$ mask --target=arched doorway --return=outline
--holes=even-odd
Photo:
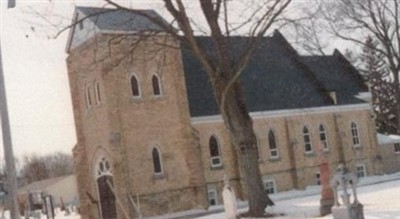
[[[108,160],[103,156],[97,163],[96,172],[96,180],[98,189],[99,199],[100,214],[102,219],[117,219],[116,207],[116,203],[114,194],[111,188],[113,186],[112,169],[110,164]]]

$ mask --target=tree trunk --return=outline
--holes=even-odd
[[[227,94],[225,101],[225,109],[221,110],[225,125],[229,133],[231,142],[237,155],[240,175],[241,180],[243,180],[244,187],[249,203],[249,210],[245,215],[258,216],[262,216],[267,205],[274,205],[274,204],[269,197],[263,186],[258,160],[258,153],[256,137],[253,128],[253,123],[245,104],[243,92],[240,84],[236,82]],[[217,96],[218,103],[221,107],[221,101],[222,89],[215,89]]]

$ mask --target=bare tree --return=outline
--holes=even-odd
[[[346,0],[326,1],[318,0],[313,2],[318,6],[316,11],[308,12],[312,20],[311,24],[318,24],[318,27],[326,30],[314,35],[308,35],[310,41],[322,40],[325,36],[320,33],[329,33],[338,39],[347,41],[359,46],[358,48],[368,47],[366,39],[368,35],[377,44],[369,48],[385,60],[385,65],[388,70],[388,75],[383,75],[382,80],[390,83],[393,90],[393,96],[394,110],[392,110],[390,115],[391,121],[394,125],[394,132],[400,135],[400,83],[399,79],[400,65],[400,36],[399,11],[400,9],[398,0]],[[319,51],[320,47],[317,45],[313,47],[313,51]]]
[[[46,165],[43,160],[42,158],[35,154],[30,154],[32,155],[26,155],[23,157],[23,161],[24,165],[21,170],[21,176],[24,183],[29,184],[33,182],[43,180],[49,178],[49,174]]]
[[[258,47],[263,37],[292,0],[241,1],[215,0],[185,1],[181,0],[163,0],[166,11],[174,20],[170,23],[164,22],[160,19],[133,8],[126,7],[111,0],[104,0],[109,4],[118,9],[132,12],[145,17],[166,32],[187,46],[193,55],[199,62],[209,78],[213,89],[215,98],[232,143],[238,158],[240,175],[243,180],[249,203],[248,215],[257,216],[263,215],[266,206],[274,204],[267,194],[263,187],[258,161],[258,152],[256,144],[256,139],[253,128],[253,123],[245,103],[243,89],[238,78],[247,65],[253,53]],[[231,42],[231,36],[243,32],[247,36],[245,44],[240,48],[234,48],[235,45]],[[212,42],[212,47],[206,49],[196,37],[195,33],[208,33]],[[190,15],[189,7],[194,6],[199,13]],[[194,22],[199,20],[196,16],[201,16],[205,21],[204,23]],[[241,10],[234,6],[241,6]]]
[[[55,153],[43,156],[39,156],[35,154],[25,155],[23,158],[23,165],[21,169],[21,176],[25,183],[29,184],[33,182],[56,177],[68,175],[73,173],[73,160],[72,155],[60,152]]]

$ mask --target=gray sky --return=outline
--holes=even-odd
[[[97,6],[103,6],[105,1],[95,0],[76,1],[72,0],[17,0],[17,7],[12,9],[6,9],[6,0],[0,0],[0,30],[5,79],[9,110],[14,152],[17,157],[31,153],[44,154],[57,151],[70,152],[76,141],[68,79],[65,61],[66,57],[65,48],[68,32],[67,30],[56,39],[50,39],[61,28],[70,23],[73,11],[74,5]],[[136,0],[134,1],[125,1],[125,5],[140,8],[152,8],[163,7],[159,4],[154,5],[154,0]],[[0,157],[2,157],[2,148],[1,146]],[[301,0],[296,3],[301,3]]]
[[[4,66],[5,80],[14,152],[17,157],[31,153],[43,154],[56,151],[70,152],[76,141],[68,81],[65,64],[66,55],[64,51],[67,34],[65,33],[56,40],[49,40],[42,25],[37,25],[43,21],[33,14],[27,12],[36,7],[46,9],[45,5],[48,1],[17,1],[17,8],[6,10],[6,0],[1,0],[1,19],[0,28],[2,52]],[[2,149],[0,154],[2,158]]]
[[[57,39],[52,39],[59,30],[70,23],[75,5],[84,6],[103,6],[105,1],[97,0],[86,0],[82,1],[70,0],[17,0],[17,8],[7,9],[7,0],[0,0],[0,32],[5,80],[14,153],[18,157],[29,153],[45,154],[57,151],[70,153],[76,142],[76,138],[68,79],[65,61],[66,57],[65,46],[67,41],[68,31],[63,32]],[[141,8],[149,8],[155,3],[148,0],[136,0],[134,6]],[[0,157],[3,157],[2,142],[1,140]],[[133,2],[127,5],[132,6]]]

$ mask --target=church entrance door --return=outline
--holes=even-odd
[[[104,175],[97,179],[98,186],[100,199],[101,213],[102,219],[116,219],[117,217],[116,212],[116,208],[115,197],[110,187],[111,186],[113,185],[112,178],[111,176]]]
[[[113,189],[113,185],[112,168],[108,160],[104,156],[97,162],[96,173],[96,179],[98,190],[100,216],[101,219],[117,219],[116,200]]]

